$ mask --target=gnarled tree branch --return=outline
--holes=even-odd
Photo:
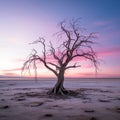
[[[52,93],[57,94],[61,94],[68,93],[67,89],[66,91],[63,85],[64,80],[64,76],[65,70],[72,68],[82,67],[79,65],[76,64],[78,63],[74,63],[72,66],[70,63],[71,61],[75,62],[74,59],[77,58],[84,58],[90,60],[94,65],[96,71],[97,73],[98,65],[98,61],[96,53],[93,49],[92,45],[96,42],[92,40],[96,38],[95,33],[91,33],[87,35],[84,35],[82,31],[81,33],[82,27],[81,29],[78,22],[78,18],[77,20],[73,20],[68,23],[65,21],[64,21],[60,23],[60,27],[61,31],[58,33],[61,37],[60,41],[62,42],[58,48],[56,50],[51,41],[49,44],[49,56],[51,56],[54,60],[56,62],[51,62],[47,56],[48,56],[48,54],[46,46],[45,39],[41,37],[37,40],[31,43],[34,44],[39,43],[43,46],[43,50],[42,52],[43,56],[41,57],[37,52],[37,50],[33,49],[33,50],[29,57],[23,65],[22,71],[24,71],[26,69],[30,71],[32,65],[35,71],[35,76],[37,76],[37,61],[41,62],[44,66],[55,74],[58,79],[58,80],[55,86],[51,91]],[[62,37],[63,36],[65,37]]]

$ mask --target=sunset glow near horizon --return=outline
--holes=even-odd
[[[34,44],[35,45],[28,44],[34,41],[40,37],[44,37],[48,43],[51,39],[54,43],[54,45],[58,43],[53,34],[60,31],[58,23],[64,20],[69,20],[75,18],[81,18],[81,23],[80,23],[82,27],[86,28],[88,33],[93,32],[98,32],[98,39],[95,41],[99,44],[94,45],[93,50],[94,48],[100,60],[101,60],[98,72],[97,77],[120,77],[120,23],[119,25],[120,17],[120,1],[116,0],[76,0],[45,0],[0,0],[0,55],[1,59],[0,66],[0,76],[21,76],[21,68],[24,62],[28,56],[31,52],[33,48],[38,48],[42,52],[41,46]],[[65,72],[66,77],[96,77],[94,70],[94,67],[86,61],[82,60],[80,68],[72,69]],[[54,77],[54,75],[42,65],[40,63],[38,71],[38,77]]]

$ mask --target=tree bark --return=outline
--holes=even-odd
[[[68,93],[68,92],[64,87],[63,85],[64,81],[64,74],[65,70],[61,69],[57,77],[57,82],[53,88],[53,89],[49,91],[49,94],[54,94],[63,95]]]

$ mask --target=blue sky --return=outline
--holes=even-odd
[[[59,31],[59,27],[57,25],[60,21],[78,18],[81,18],[81,26],[85,27],[88,32],[98,32],[98,37],[97,41],[99,46],[95,46],[95,50],[98,52],[98,56],[102,61],[100,67],[99,76],[104,77],[120,77],[120,62],[119,64],[120,58],[120,23],[119,25],[120,17],[119,13],[120,9],[120,0],[0,0],[0,52],[1,56],[0,71],[0,75],[20,75],[20,69],[26,56],[29,54],[34,46],[29,45],[29,43],[35,40],[40,36],[44,36],[47,40],[51,40],[53,33]],[[86,75],[89,73],[93,75],[89,70],[80,70],[78,77],[80,77],[82,73],[88,77],[90,77]],[[43,71],[47,72],[45,69]],[[74,74],[73,76],[75,76],[75,72]]]

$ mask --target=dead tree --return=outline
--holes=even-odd
[[[74,62],[74,59],[77,58],[84,58],[90,60],[93,64],[95,68],[96,72],[97,70],[98,62],[96,54],[94,50],[93,49],[92,44],[94,44],[93,39],[96,38],[95,33],[91,33],[87,35],[83,35],[82,29],[79,26],[79,21],[77,20],[73,20],[69,22],[65,22],[65,21],[60,23],[60,27],[61,31],[57,33],[57,37],[64,37],[64,40],[61,40],[62,44],[61,43],[57,50],[54,48],[52,42],[50,42],[49,47],[50,47],[49,52],[49,54],[58,62],[50,62],[47,58],[48,53],[46,49],[45,39],[44,38],[40,38],[36,41],[32,42],[34,43],[32,44],[39,43],[43,46],[43,56],[39,56],[37,52],[37,50],[33,49],[33,51],[29,58],[28,59],[24,64],[22,70],[23,71],[26,69],[30,70],[30,66],[33,65],[35,72],[37,78],[37,61],[39,61],[44,64],[45,67],[54,73],[57,78],[57,81],[55,85],[49,92],[49,93],[54,94],[61,94],[59,95],[68,94],[69,92],[69,91],[65,89],[63,84],[64,82],[64,77],[65,71],[71,68],[76,68],[81,66],[77,64],[79,63],[75,63],[72,65],[68,64],[72,61]]]

